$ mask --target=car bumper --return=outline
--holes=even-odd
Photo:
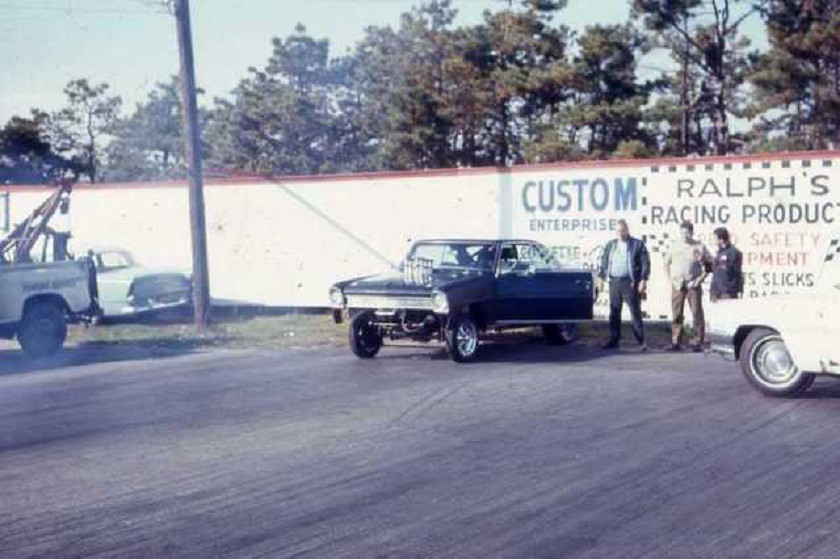
[[[163,310],[185,308],[191,305],[191,298],[184,297],[174,301],[160,302],[150,302],[144,305],[130,305],[124,306],[119,309],[118,316],[137,316],[147,314],[152,314]]]
[[[723,356],[734,360],[736,355],[733,336],[730,334],[719,332],[709,332],[705,335],[710,345],[710,351]]]

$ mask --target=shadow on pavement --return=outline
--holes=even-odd
[[[798,399],[840,399],[840,383],[837,378],[827,375],[819,375],[812,386],[803,394],[798,397]]]
[[[664,353],[655,347],[647,353],[641,353],[634,342],[629,342],[619,350],[604,350],[600,348],[601,341],[587,338],[573,341],[565,346],[550,345],[541,336],[513,335],[505,334],[496,336],[491,334],[483,342],[476,360],[472,363],[478,364],[485,363],[578,363],[618,356],[629,359],[639,358]],[[449,356],[443,344],[433,343],[427,344],[394,342],[385,345],[391,351],[379,355],[376,359],[409,359],[426,358],[436,360],[449,360]]]
[[[204,348],[211,347],[220,340],[193,338],[182,339],[162,338],[150,339],[130,342],[108,341],[87,342],[71,347],[66,347],[53,357],[37,359],[31,358],[18,349],[0,350],[0,376],[84,365],[165,358],[194,353]]]

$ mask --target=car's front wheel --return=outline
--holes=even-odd
[[[372,358],[377,355],[382,345],[382,338],[380,330],[375,320],[373,313],[365,312],[356,316],[351,322],[349,330],[349,344],[352,351],[358,358]]]
[[[446,342],[451,358],[456,362],[462,363],[474,360],[479,348],[479,329],[475,321],[470,317],[466,315],[451,318],[446,333]]]
[[[758,328],[750,332],[745,340],[741,349],[739,359],[742,372],[749,383],[764,394],[781,397],[791,397],[801,394],[810,387],[816,375],[801,371],[794,362],[781,336],[770,329]]]

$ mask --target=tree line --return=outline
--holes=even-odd
[[[619,25],[590,25],[577,34],[561,22],[566,0],[503,0],[476,24],[458,25],[451,0],[430,0],[402,15],[397,26],[371,26],[347,54],[331,58],[328,40],[314,38],[300,24],[292,35],[272,39],[270,59],[261,67],[251,67],[228,97],[202,101],[201,118],[205,166],[211,173],[299,174],[478,166],[593,159],[745,153],[762,151],[837,149],[840,144],[840,0],[631,0],[631,20]],[[34,108],[28,115],[12,117],[0,130],[0,180],[7,182],[41,182],[51,174],[70,173],[90,182],[154,180],[184,176],[181,109],[175,77],[156,85],[144,100],[127,112],[107,84],[76,78],[65,87],[66,106],[53,113]],[[743,25],[752,18],[761,18],[767,30],[768,48],[759,52],[743,34]],[[659,52],[660,67],[645,67],[653,52]]]

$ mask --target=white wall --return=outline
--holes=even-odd
[[[818,273],[833,233],[840,230],[840,154],[715,160],[656,161],[514,168],[506,173],[494,169],[423,173],[402,173],[347,177],[208,183],[206,190],[207,220],[212,295],[217,298],[280,306],[326,306],[328,287],[337,280],[387,269],[388,262],[397,263],[412,240],[427,237],[532,237],[558,249],[565,258],[589,263],[603,243],[613,236],[614,219],[626,217],[634,235],[656,236],[648,241],[650,249],[657,248],[665,235],[675,238],[681,218],[693,219],[700,237],[712,244],[712,230],[721,224],[729,228],[748,262],[748,296],[807,289]],[[150,266],[190,268],[190,249],[187,190],[183,185],[135,185],[78,185],[72,195],[70,224],[75,248],[92,245],[122,246],[132,251],[141,262]],[[653,252],[654,272],[646,308],[653,317],[669,315],[669,288],[662,269],[661,252]],[[11,221],[15,223],[48,195],[48,191],[8,186]],[[821,210],[816,223],[796,222],[792,212]]]

